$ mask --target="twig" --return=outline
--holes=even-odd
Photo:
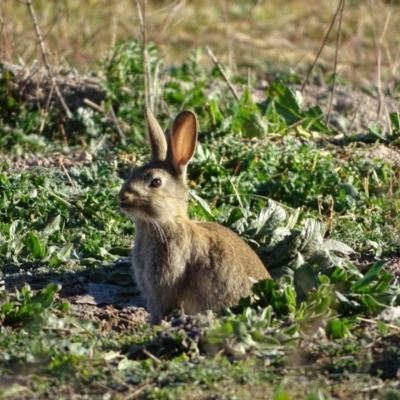
[[[60,91],[57,84],[56,80],[54,76],[49,62],[47,56],[46,48],[44,42],[33,7],[32,0],[26,0],[26,5],[27,5],[34,25],[35,31],[39,41],[39,45],[45,66],[54,86],[56,94],[68,118],[72,118],[72,114],[64,100]]]
[[[139,396],[145,390],[153,388],[156,385],[153,383],[146,383],[133,392],[124,396],[125,400],[130,400],[135,398]]]
[[[340,0],[338,7],[331,21],[330,25],[319,50],[311,66],[303,83],[300,91],[303,92],[304,89],[308,82],[310,76],[322,52],[323,48],[324,48],[337,16],[340,10],[340,8],[342,0]]]
[[[114,111],[111,105],[110,109],[110,113],[107,113],[105,109],[97,104],[88,99],[84,98],[84,103],[103,114],[111,121],[115,124],[117,131],[118,135],[120,136],[121,142],[121,143],[125,145],[126,143],[126,138],[121,128]],[[123,126],[129,127],[125,122]]]
[[[67,178],[74,190],[77,194],[79,193],[77,188],[73,181],[71,180],[70,176],[63,163],[61,156],[58,156],[58,161],[59,165],[67,177]]]
[[[150,91],[151,83],[151,76],[147,50],[146,20],[146,6],[147,0],[143,0],[143,11],[140,6],[139,0],[135,0],[141,30],[142,40],[143,65],[144,81],[145,99],[145,103],[146,107],[149,106],[154,111],[154,97],[151,89]]]
[[[218,69],[229,88],[237,101],[239,101],[240,98],[238,94],[230,81],[222,67],[217,60],[209,46],[206,46],[206,50],[209,56],[214,63],[215,65]]]
[[[372,324],[377,324],[377,321],[360,317],[356,317],[361,321],[366,322]],[[400,326],[395,325],[387,323],[385,323],[385,327],[386,326],[394,330],[399,331],[400,331]]]
[[[68,141],[66,133],[64,127],[62,123],[61,122],[59,126],[60,128],[61,134],[65,145],[68,146]]]
[[[383,26],[382,34],[378,40],[377,37],[374,22],[372,25],[372,30],[373,36],[376,55],[376,65],[377,85],[378,99],[377,118],[379,119],[381,113],[383,100],[382,85],[382,75],[381,71],[382,53],[382,42],[388,26],[391,15],[391,10],[386,17],[384,28]],[[370,7],[371,14],[373,14],[371,9]],[[370,5],[371,8],[371,2]]]
[[[147,349],[142,349],[142,352],[147,356],[153,360],[157,365],[161,365],[162,363],[160,359],[159,359],[148,351]]]
[[[363,100],[364,100],[365,95],[363,94],[358,104],[352,119],[348,130],[348,134],[349,132],[350,134],[353,127],[355,120],[356,117],[358,113]]]
[[[43,114],[43,119],[42,117],[41,123],[39,129],[39,135],[40,137],[44,128],[45,122],[49,112],[50,104],[54,88],[54,82],[52,82],[52,84],[48,97]]]
[[[51,195],[60,201],[68,206],[73,207],[74,207],[73,205],[66,200],[55,193],[49,189],[42,186],[39,186],[39,188],[43,190],[47,193]],[[79,206],[78,208],[80,208]]]
[[[327,232],[330,236],[333,230],[333,226],[334,206],[334,201],[333,197],[330,196],[329,201],[329,211]]]
[[[119,124],[114,111],[112,105],[110,105],[110,114],[111,118],[115,125],[118,133],[120,137],[121,141],[121,142],[124,146],[126,143],[126,138]]]
[[[300,120],[288,126],[287,126],[280,131],[275,134],[278,136],[282,136],[284,133],[289,131],[302,124],[308,119],[306,118],[304,118]]]
[[[362,388],[361,391],[362,392],[376,391],[378,390],[386,387],[386,383],[382,382],[381,384],[374,385]]]
[[[346,0],[340,0],[339,4],[340,14],[339,21],[339,25],[336,40],[336,45],[335,54],[334,65],[333,82],[331,94],[329,102],[327,120],[327,124],[329,127],[330,122],[332,106],[336,84],[337,66],[338,54],[340,38],[342,21],[343,16],[343,12],[345,1]]]

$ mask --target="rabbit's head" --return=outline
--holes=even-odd
[[[194,153],[197,140],[197,119],[193,112],[186,110],[178,114],[174,121],[170,134],[166,137],[150,109],[146,107],[146,116],[148,128],[148,140],[151,152],[151,158],[150,162],[134,170],[131,175],[122,186],[118,196],[119,205],[123,212],[136,221],[154,221],[158,223],[169,222],[180,216],[186,216],[188,199],[186,181],[186,172],[187,166]]]

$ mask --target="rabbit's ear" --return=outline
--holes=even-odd
[[[176,117],[169,136],[169,149],[168,157],[178,172],[183,176],[186,172],[186,168],[195,151],[198,131],[196,114],[189,110],[184,110]]]
[[[146,117],[148,129],[148,139],[150,146],[151,152],[151,156],[153,161],[163,161],[166,159],[167,151],[167,144],[165,136],[163,131],[156,119],[150,108],[146,106]]]

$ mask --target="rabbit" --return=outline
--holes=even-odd
[[[151,325],[158,325],[174,310],[181,310],[186,314],[193,315],[208,310],[217,311],[223,308],[236,305],[240,298],[250,295],[252,282],[270,278],[266,268],[251,247],[230,229],[215,223],[190,221],[187,213],[188,203],[188,189],[186,183],[186,174],[187,166],[195,151],[198,131],[197,117],[192,111],[184,110],[176,116],[171,131],[166,137],[151,110],[147,107],[146,112],[148,140],[151,151],[151,158],[150,162],[136,169],[124,183],[118,195],[119,208],[134,221],[136,228],[136,235],[132,252],[132,264],[134,277],[139,289],[145,297]]]

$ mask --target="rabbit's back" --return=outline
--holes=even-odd
[[[190,261],[187,266],[186,279],[191,288],[187,291],[187,301],[191,308],[186,313],[194,313],[204,311],[208,309],[215,310],[236,305],[240,298],[250,295],[252,281],[271,278],[262,262],[250,246],[231,230],[221,225],[205,222],[196,222],[194,226],[193,238],[191,243],[192,249],[190,256]]]

